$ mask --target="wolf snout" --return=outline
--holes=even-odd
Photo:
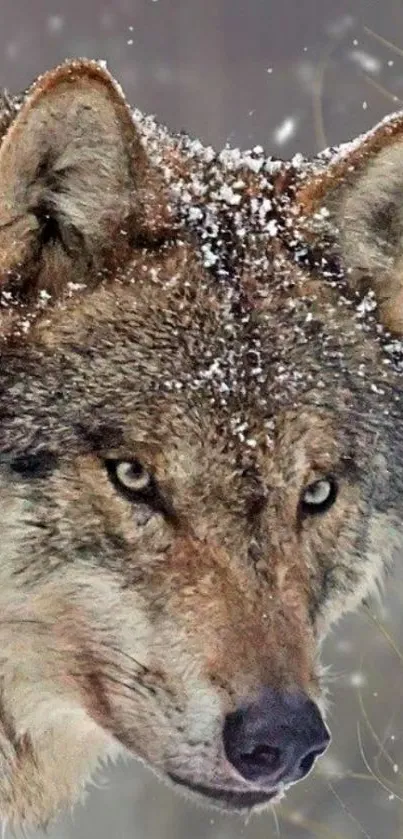
[[[281,692],[267,687],[256,700],[227,715],[224,725],[223,736],[225,753],[228,760],[244,779],[258,784],[264,787],[273,787],[279,783],[291,784],[305,777],[314,765],[316,758],[324,753],[330,743],[330,735],[316,704],[302,692]]]

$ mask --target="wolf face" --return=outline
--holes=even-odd
[[[402,545],[401,305],[400,119],[391,120],[359,144],[310,161],[275,162],[256,149],[246,154],[226,149],[219,156],[186,137],[171,137],[151,120],[130,112],[106,69],[94,62],[72,61],[39,79],[24,99],[2,102],[0,159],[0,445],[1,755],[0,809],[12,821],[43,822],[76,797],[100,758],[129,750],[175,784],[210,802],[238,810],[266,804],[307,773],[329,742],[318,652],[329,625],[368,594]]]

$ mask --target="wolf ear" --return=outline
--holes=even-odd
[[[137,240],[142,242],[161,237],[169,224],[169,213],[162,183],[150,164],[123,96],[109,74],[101,65],[91,61],[72,61],[40,77],[28,94],[6,134],[0,148],[0,287],[7,283],[23,299],[42,289],[58,294],[70,282],[94,282],[97,276],[124,264]]]
[[[359,141],[341,148],[335,160],[326,172],[310,183],[304,191],[303,201],[310,214],[326,207],[337,230],[338,250],[352,287],[362,292],[373,291],[377,301],[380,320],[387,329],[396,334],[403,334],[403,116],[399,115],[384,122]]]

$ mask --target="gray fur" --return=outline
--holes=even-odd
[[[399,155],[393,149],[351,175],[342,172],[337,155],[287,164],[266,158],[262,151],[214,153],[186,137],[172,137],[150,119],[131,115],[107,71],[92,62],[71,62],[37,81],[13,119],[5,117],[0,154],[0,282],[1,286],[0,441],[0,643],[2,654],[0,810],[14,822],[42,823],[76,798],[99,760],[123,750],[136,754],[161,775],[218,791],[231,803],[270,792],[247,784],[225,760],[221,734],[224,715],[267,686],[303,690],[324,706],[324,690],[317,653],[328,626],[370,593],[402,548],[402,351],[398,334],[390,335],[381,324],[382,308],[376,305],[379,277],[389,276],[400,253],[400,214],[393,248],[372,230],[372,208],[398,207]],[[113,475],[113,461],[139,461],[152,475],[159,501],[127,496]],[[302,501],[305,487],[330,476],[338,488],[335,504],[321,515],[303,515]],[[357,266],[368,275],[364,295],[352,279]]]

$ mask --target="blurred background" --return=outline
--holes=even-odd
[[[0,0],[0,84],[14,93],[25,87],[36,75],[69,56],[103,57],[124,88],[131,103],[155,115],[175,130],[183,129],[214,145],[265,146],[270,154],[288,158],[297,152],[313,154],[326,144],[335,144],[368,129],[388,112],[403,108],[403,0],[112,0]],[[246,820],[219,815],[182,800],[135,763],[107,770],[102,786],[90,790],[86,805],[63,819],[46,834],[51,839],[237,839],[308,839],[313,836],[322,839],[403,839],[403,570],[397,567],[394,577],[387,582],[385,602],[341,623],[325,646],[323,657],[329,668],[333,745],[310,779],[293,789],[274,817],[270,812]],[[30,839],[40,839],[41,834],[30,834]]]

